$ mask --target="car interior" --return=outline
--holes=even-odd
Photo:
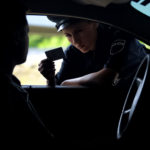
[[[42,117],[48,125],[51,131],[60,141],[68,144],[79,145],[86,147],[98,147],[98,145],[108,144],[148,144],[148,137],[150,133],[149,116],[149,110],[148,106],[150,82],[150,50],[146,49],[147,56],[142,61],[127,92],[125,97],[120,97],[118,92],[118,97],[112,97],[115,91],[111,91],[109,95],[100,88],[76,87],[70,87],[62,86],[50,87],[46,85],[22,85],[22,87],[28,91],[31,100],[39,111]],[[35,0],[27,0],[23,2],[29,9],[26,15],[48,15],[65,16],[85,19],[99,22],[104,24],[109,25],[124,31],[134,36],[148,45],[150,45],[150,16],[144,14],[132,7],[131,3],[141,3],[140,0],[132,0],[134,1],[126,0],[122,1],[104,0],[95,0],[91,1],[81,0],[82,1],[74,0],[54,0],[56,1],[48,0],[37,1]],[[147,0],[142,2],[145,7],[150,4]],[[114,113],[110,114],[111,110],[115,110]],[[107,101],[112,98],[111,102]],[[115,99],[116,103],[112,103]]]

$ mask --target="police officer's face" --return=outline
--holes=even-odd
[[[88,22],[90,21],[86,22],[87,21],[83,22],[82,22],[71,25],[68,27],[64,29],[63,28],[63,32],[68,39],[72,44],[74,46],[78,49],[83,53],[87,53],[88,51],[96,49],[95,48],[97,36],[97,33],[98,23],[94,22]]]

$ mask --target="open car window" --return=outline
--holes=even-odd
[[[49,20],[48,20],[47,16],[43,15],[27,15],[27,19],[29,24],[29,50],[26,62],[23,64],[16,66],[14,73],[20,80],[22,85],[45,85],[47,84],[46,79],[42,76],[38,70],[38,66],[41,60],[45,59],[46,58],[45,51],[53,49],[58,47],[62,47],[64,51],[69,44],[70,44],[66,37],[64,36],[62,32],[57,32],[56,28],[55,27],[55,23],[54,23]],[[62,59],[60,59],[55,61],[56,73],[59,71],[62,61]],[[150,46],[141,41],[139,42],[143,43],[149,50],[150,48]]]
[[[29,35],[29,50],[26,62],[23,64],[16,66],[14,73],[20,80],[22,85],[45,85],[47,84],[46,79],[42,76],[38,70],[38,66],[41,60],[45,59],[46,58],[45,51],[53,49],[58,47],[62,47],[64,51],[69,44],[70,44],[67,39],[62,33],[63,32],[57,32],[56,28],[55,27],[55,23],[54,23],[49,20],[48,20],[47,16],[43,15],[27,15],[27,18],[29,25],[30,30]],[[62,61],[62,59],[60,59],[55,61],[56,73],[59,71]],[[149,50],[150,48],[150,46],[146,44],[145,45]],[[139,42],[143,43],[142,41]]]

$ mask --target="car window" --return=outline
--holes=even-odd
[[[46,79],[42,76],[38,70],[38,65],[40,62],[42,60],[46,58],[45,51],[60,47],[64,48],[63,49],[63,50],[70,44],[67,39],[62,32],[57,32],[56,28],[55,27],[55,23],[51,22],[50,21],[46,16],[32,15],[27,15],[27,19],[29,24],[29,50],[26,62],[20,65],[16,66],[16,67],[14,70],[14,75],[16,75],[20,80],[22,85],[45,85],[47,84]],[[59,71],[62,61],[62,59],[60,59],[55,61],[56,73]],[[142,43],[149,49],[150,49],[150,46],[140,41]]]
[[[64,48],[68,46],[69,44],[68,40],[65,38],[63,34],[57,32],[55,28],[55,24],[54,23],[49,21],[46,16],[32,15],[27,15],[27,19],[29,24],[29,50],[26,62],[20,65],[16,66],[14,73],[20,80],[22,85],[46,85],[46,81],[44,77],[42,76],[38,70],[38,65],[42,59],[46,58],[45,51],[55,48],[60,47],[60,46]],[[62,60],[62,59],[55,61],[56,70],[56,74],[59,71]]]

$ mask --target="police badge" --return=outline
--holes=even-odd
[[[116,40],[112,43],[110,51],[110,55],[115,55],[119,53],[124,49],[126,41],[121,39],[118,39]]]

